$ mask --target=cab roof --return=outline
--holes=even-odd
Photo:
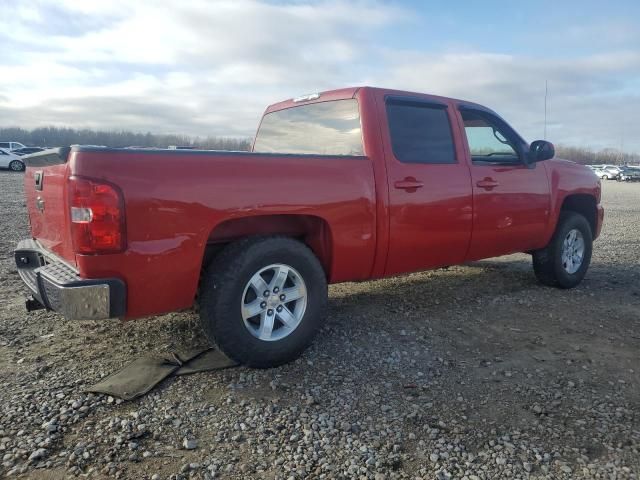
[[[490,111],[491,110],[479,104],[459,99],[424,93],[391,89],[386,88],[365,86],[351,87],[312,93],[298,97],[291,98],[268,106],[264,114],[305,104],[317,103],[336,100],[355,98],[360,90],[372,90],[380,92],[386,95],[420,97],[422,97],[443,102],[453,102],[457,104],[462,104]]]

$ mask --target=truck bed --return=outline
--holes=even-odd
[[[121,277],[128,287],[127,318],[185,308],[192,305],[206,247],[229,241],[243,232],[243,217],[253,217],[246,222],[255,224],[257,216],[264,218],[265,234],[270,224],[286,225],[294,234],[307,235],[313,228],[319,255],[329,273],[330,281],[367,279],[370,275],[376,247],[375,185],[372,165],[366,156],[289,155],[222,151],[119,149],[101,147],[75,146],[68,149],[50,150],[28,157],[25,178],[25,191],[32,229],[32,237],[73,267],[82,278]],[[115,184],[124,196],[126,227],[126,249],[122,254],[104,255],[74,255],[70,242],[65,179],[74,176],[93,178]],[[42,175],[42,190],[36,190],[36,175]],[[38,198],[44,201],[44,212],[38,209]],[[171,289],[161,288],[168,280],[175,286]],[[159,290],[172,292],[159,297],[154,293]]]

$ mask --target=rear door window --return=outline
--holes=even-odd
[[[403,99],[387,99],[386,104],[387,115],[393,151],[396,158],[404,163],[443,164],[452,164],[456,162],[453,138],[446,105],[436,105],[426,102]]]

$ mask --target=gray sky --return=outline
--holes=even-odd
[[[266,105],[304,93],[355,85],[370,85],[419,91],[463,98],[483,103],[501,113],[529,141],[543,136],[544,82],[550,82],[548,139],[558,143],[640,151],[640,2],[540,1],[532,2],[490,1],[459,7],[455,1],[319,1],[193,0],[176,1],[0,0],[4,20],[0,40],[4,67],[0,79],[0,126],[36,127],[49,125],[204,135],[251,136]]]

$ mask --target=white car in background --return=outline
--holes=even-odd
[[[25,171],[25,165],[23,161],[20,156],[16,155],[5,149],[0,148],[0,168],[8,169],[14,171]]]
[[[19,142],[9,142],[1,141],[0,144],[0,149],[2,149],[10,152],[14,150],[25,148],[25,147],[26,146]]]
[[[604,180],[611,180],[616,179],[620,172],[620,168],[613,166],[598,166],[592,171],[599,177]]]

